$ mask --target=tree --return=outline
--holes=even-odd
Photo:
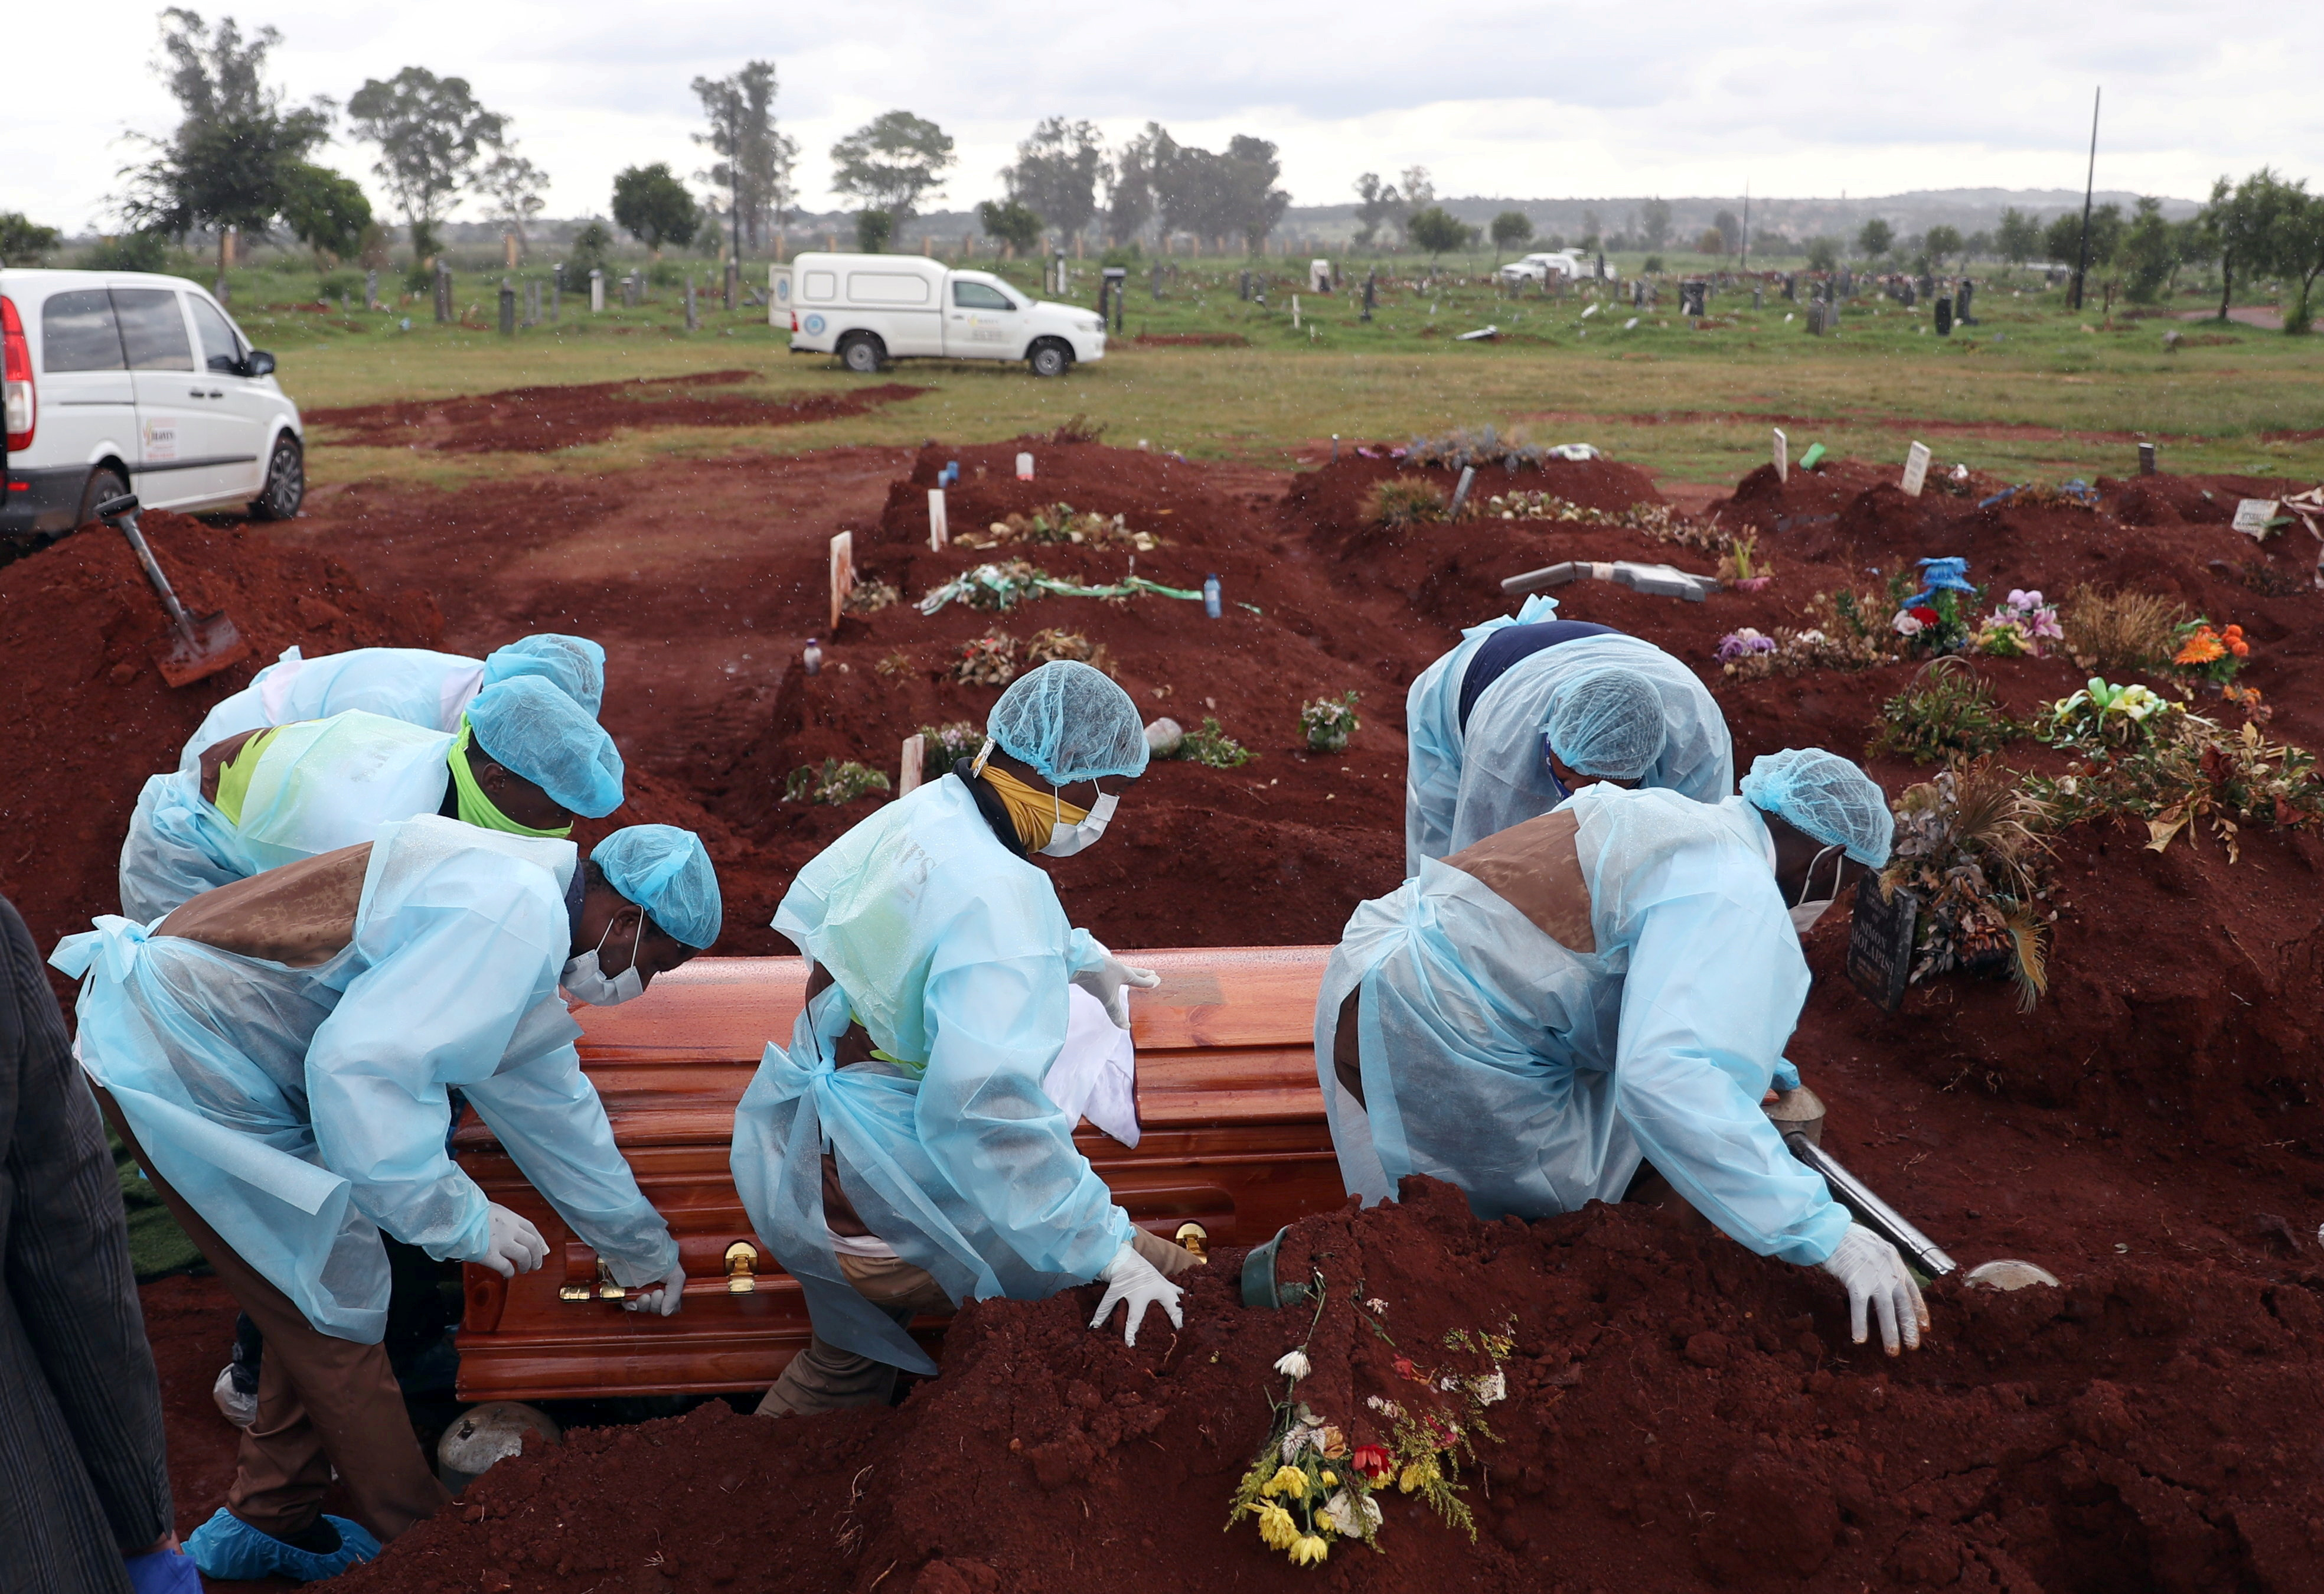
[[[1980,230],[1969,236],[1962,245],[1962,253],[1965,260],[1990,259],[1996,253],[1994,237],[1990,232]]]
[[[691,241],[701,223],[702,214],[692,197],[663,162],[628,169],[618,173],[613,185],[613,211],[615,223],[644,243],[657,259],[665,246],[683,246]]]
[[[506,119],[482,107],[464,78],[438,78],[423,68],[408,66],[389,79],[367,79],[348,101],[349,120],[358,135],[380,147],[381,158],[373,168],[403,213],[417,263],[426,264],[438,250],[436,228],[456,194],[469,181],[484,152],[503,144]]]
[[[1226,153],[1221,159],[1222,200],[1231,229],[1243,234],[1249,253],[1258,254],[1291,202],[1289,194],[1275,186],[1281,171],[1277,144],[1247,134],[1231,136]]]
[[[1461,222],[1440,206],[1433,206],[1413,215],[1406,223],[1406,232],[1415,243],[1435,257],[1446,252],[1465,247],[1475,237],[1475,229]]]
[[[1716,227],[1704,229],[1695,241],[1695,247],[1699,253],[1714,255],[1722,255],[1728,251],[1729,242],[1728,236]]]
[[[1922,246],[1935,269],[1941,270],[1945,260],[1962,252],[1964,246],[1962,235],[1957,228],[1946,224],[1939,224],[1929,228],[1922,240]]]
[[[921,199],[939,193],[942,172],[954,162],[954,141],[936,124],[901,109],[888,112],[840,140],[830,151],[835,171],[830,185],[835,192],[864,200],[872,208],[887,210],[899,225],[915,212]]]
[[[1371,248],[1382,226],[1399,227],[1408,211],[1395,184],[1383,181],[1377,173],[1365,172],[1353,184],[1360,201],[1354,211],[1358,226],[1353,240],[1359,248]]]
[[[1490,224],[1490,236],[1496,250],[1497,264],[1499,254],[1503,249],[1514,250],[1531,239],[1535,229],[1530,218],[1520,211],[1509,210],[1499,214]]]
[[[327,136],[333,115],[332,102],[320,98],[305,107],[285,109],[280,94],[263,80],[266,58],[281,36],[267,26],[244,38],[234,18],[223,18],[213,27],[194,12],[173,7],[161,13],[161,62],[157,65],[182,111],[180,126],[152,160],[124,170],[131,186],[119,209],[136,229],[175,237],[205,228],[219,234],[219,270],[227,264],[227,230],[235,228],[254,238],[265,236],[283,211],[290,173]]]
[[[1743,227],[1739,219],[1731,210],[1720,209],[1715,214],[1712,226],[1721,235],[1722,246],[1717,253],[1732,255],[1741,247],[1743,237]]]
[[[1289,196],[1273,185],[1280,169],[1275,144],[1245,134],[1232,137],[1224,154],[1178,144],[1157,124],[1149,124],[1143,147],[1146,178],[1166,233],[1184,230],[1202,238],[1240,234],[1255,252],[1288,207]]]
[[[858,250],[863,253],[875,254],[885,252],[895,233],[895,219],[890,212],[875,209],[867,209],[857,215],[855,228]]]
[[[2123,220],[2119,205],[2111,203],[2095,208],[2089,218],[2089,243],[2087,255],[2089,271],[2098,272],[2112,263],[2122,235]],[[2082,260],[2082,217],[2070,210],[2053,219],[2043,233],[2043,252],[2049,260],[2071,264]]]
[[[2000,257],[2013,265],[2023,266],[2041,247],[2042,235],[2038,215],[2026,214],[2012,207],[2003,211],[1995,236],[1995,246]]]
[[[1641,209],[1644,239],[1646,248],[1658,250],[1667,242],[1671,235],[1673,221],[1671,208],[1667,201],[1657,198],[1647,200]]]
[[[980,203],[978,210],[980,227],[986,236],[1020,254],[1029,254],[1038,246],[1044,228],[1044,218],[1019,200],[1013,199],[999,203],[988,200]]]
[[[581,228],[573,240],[566,263],[567,285],[578,286],[585,283],[591,270],[604,270],[608,264],[609,252],[616,242],[615,235],[601,221],[593,219]]]
[[[489,218],[502,224],[521,247],[530,242],[526,225],[546,207],[540,190],[548,184],[547,175],[527,159],[504,147],[472,178],[470,187],[487,199]]]
[[[696,78],[691,82],[711,130],[692,135],[720,157],[702,177],[712,185],[726,189],[736,246],[758,247],[771,224],[779,227],[792,198],[790,177],[798,148],[795,140],[779,131],[771,107],[778,92],[777,70],[771,61],[753,60],[728,79]]]
[[[1857,238],[1858,254],[1868,261],[1877,261],[1887,255],[1895,246],[1895,236],[1893,227],[1886,220],[1876,217],[1868,221],[1859,228]]]
[[[2324,273],[2324,195],[2308,196],[2302,181],[2292,185],[2297,199],[2286,203],[2276,222],[2273,264],[2299,282],[2295,302],[2284,314],[2284,331],[2296,335],[2309,333],[2313,324],[2311,295],[2318,276]]]
[[[2117,255],[2126,276],[2126,296],[2135,303],[2155,302],[2176,266],[2178,235],[2162,215],[2160,199],[2144,196],[2136,201],[2133,218],[2123,235]]]
[[[0,212],[0,265],[36,266],[61,243],[60,229],[33,223],[22,212]]]
[[[1434,204],[1437,198],[1428,167],[1416,164],[1406,168],[1401,174],[1403,199],[1409,209],[1421,209]]]
[[[2276,265],[2286,215],[2303,197],[2303,189],[2283,182],[2265,166],[2235,186],[2224,176],[2218,180],[2202,217],[2204,242],[2221,262],[2222,289],[2218,320],[2227,320],[2236,273],[2239,267],[2248,275],[2267,272]]]
[[[285,196],[281,213],[290,233],[313,252],[319,265],[327,269],[358,252],[374,218],[368,199],[357,183],[331,170],[300,162],[284,171]]]
[[[1038,123],[1030,136],[1017,145],[1017,160],[1001,172],[1009,198],[1031,209],[1065,237],[1079,236],[1098,215],[1097,185],[1108,169],[1100,129],[1087,121],[1069,124],[1063,116],[1051,116]]]
[[[1581,249],[1585,252],[1595,253],[1602,245],[1602,225],[1599,213],[1592,209],[1585,209],[1582,217],[1583,235],[1580,244]]]
[[[1840,241],[1827,236],[1818,236],[1808,240],[1803,248],[1811,271],[1830,273],[1837,268],[1841,246]]]

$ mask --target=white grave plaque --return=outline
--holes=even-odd
[[[933,551],[943,549],[948,543],[948,530],[945,491],[941,487],[928,491],[929,546]]]
[[[2243,499],[2238,502],[2232,522],[2233,529],[2258,540],[2264,540],[2267,534],[2269,522],[2276,515],[2280,500]]]
[[[917,733],[902,741],[898,797],[908,794],[922,783],[927,742],[924,734]]]
[[[1901,483],[1902,490],[1908,496],[1918,496],[1922,493],[1932,456],[1929,447],[1915,441],[1910,448]]]
[[[1780,483],[1788,483],[1788,441],[1786,434],[1780,427],[1772,430],[1772,461]]]
[[[829,633],[835,635],[844,605],[855,583],[855,575],[852,556],[852,533],[844,532],[833,537],[829,544],[830,578]]]
[[[1016,455],[1016,476],[1018,480],[1033,480],[1035,475],[1033,455],[1029,452],[1020,452]]]

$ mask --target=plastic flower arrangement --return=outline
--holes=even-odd
[[[1983,592],[1967,579],[1965,558],[1947,557],[1919,560],[1922,587],[1908,596],[1899,594],[1890,626],[1912,652],[1923,654],[1958,653],[1971,645],[1971,631],[1968,618]],[[1891,593],[1895,594],[1910,579],[1900,574],[1891,579]]]
[[[922,725],[918,731],[925,740],[925,756],[928,767],[940,774],[962,759],[973,759],[987,739],[982,728],[969,720],[958,720],[937,726]]]
[[[1890,861],[1879,878],[1885,894],[1904,887],[1919,900],[1910,983],[1957,969],[1974,972],[2007,970],[2017,986],[2021,1010],[2030,1011],[2046,987],[2045,927],[2055,916],[2041,871],[2051,813],[2006,768],[1981,763],[1949,767],[1926,783],[1909,787],[1895,802],[1895,829]]]
[[[2240,625],[2230,624],[2216,628],[2206,619],[2200,616],[2178,627],[2179,646],[2171,663],[2173,669],[2185,674],[2209,681],[2224,688],[2229,684],[2248,658],[2251,649]]]
[[[1319,753],[1336,753],[1344,749],[1354,733],[1361,727],[1355,708],[1360,694],[1351,689],[1339,698],[1323,698],[1303,703],[1298,718],[1309,750]]]
[[[2068,748],[2101,760],[2118,751],[2144,744],[2163,720],[2184,712],[2183,708],[2141,684],[2113,685],[2093,676],[2082,690],[2052,704],[2033,724],[2036,737],[2052,746]]]
[[[1745,533],[1733,537],[1720,562],[1718,573],[1724,583],[1739,590],[1757,591],[1763,589],[1773,580],[1773,562],[1758,557],[1757,533]]]
[[[1715,651],[1715,659],[1722,664],[1731,666],[1738,663],[1756,656],[1774,653],[1777,648],[1776,641],[1753,628],[1745,627],[1730,633],[1721,639]]]
[[[842,804],[875,792],[885,792],[891,789],[891,782],[883,772],[871,768],[859,762],[826,757],[819,770],[814,765],[799,766],[787,778],[782,802],[803,802],[819,804]]]
[[[964,547],[986,549],[1008,543],[1055,544],[1060,543],[1122,549],[1143,553],[1161,545],[1166,541],[1156,534],[1128,530],[1123,515],[1106,516],[1093,512],[1076,512],[1070,504],[1061,502],[1025,514],[1012,514],[991,524],[985,533],[966,533],[954,540]]]
[[[2040,590],[2012,589],[2005,603],[1989,614],[1970,639],[1970,644],[1978,653],[2002,657],[2043,656],[2043,643],[2061,641],[2063,635],[2055,604],[2046,603]]]
[[[1017,672],[1015,639],[1005,633],[994,632],[965,643],[952,672],[954,679],[965,683],[1006,686]]]

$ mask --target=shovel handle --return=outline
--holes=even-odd
[[[174,628],[189,645],[198,645],[197,635],[182,607],[152,552],[137,524],[137,502],[134,496],[126,497],[126,508],[117,507],[124,502],[117,498],[99,506],[99,514],[121,531],[139,561],[146,578],[165,607]],[[106,510],[115,510],[114,514],[103,514]]]

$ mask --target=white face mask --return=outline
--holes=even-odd
[[[1813,875],[1823,857],[1842,848],[1834,846],[1824,848],[1817,854],[1806,871],[1802,888],[1802,901],[1789,907],[1787,913],[1796,933],[1803,939],[1836,900],[1844,865],[1836,869],[1832,894],[1812,902],[1806,900],[1806,892],[1811,889]]]
[[[641,912],[630,966],[614,977],[604,977],[600,968],[600,951],[604,938],[601,935],[600,946],[567,961],[560,974],[559,984],[568,995],[588,1006],[614,1006],[642,995],[645,987],[636,964],[641,941],[644,914]]]
[[[1095,843],[1103,834],[1118,805],[1118,796],[1101,792],[1083,820],[1070,826],[1061,820],[1054,822],[1050,839],[1038,850],[1041,855],[1057,857],[1070,857]]]

